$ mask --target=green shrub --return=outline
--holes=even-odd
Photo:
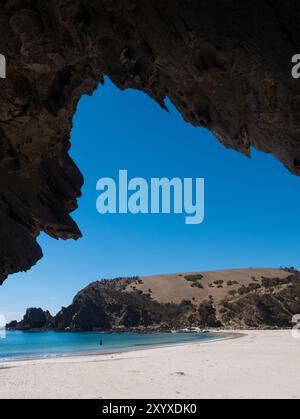
[[[199,274],[196,274],[192,275],[188,275],[184,277],[187,281],[191,282],[195,282],[199,281],[203,279],[203,275]]]
[[[182,306],[191,306],[192,304],[191,300],[181,300],[183,301],[179,304]]]
[[[224,281],[222,280],[221,280],[214,281],[214,284],[217,285],[223,285],[224,283]]]
[[[201,283],[195,282],[191,284],[191,287],[195,288],[204,289],[204,287]]]

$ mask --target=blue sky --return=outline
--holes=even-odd
[[[40,306],[54,313],[70,303],[76,292],[94,280],[119,276],[137,275],[232,268],[293,266],[300,267],[300,260],[298,240],[300,221],[300,179],[291,175],[282,165],[271,156],[254,151],[251,160],[232,150],[226,150],[208,131],[186,124],[176,110],[169,104],[170,114],[164,111],[143,93],[130,90],[123,92],[116,89],[108,79],[104,85],[91,97],[82,97],[74,122],[71,153],[85,177],[83,196],[79,202],[79,208],[73,215],[85,237],[78,241],[56,241],[43,234],[38,238],[44,252],[44,258],[31,271],[11,276],[0,289],[0,313],[6,313],[8,320],[21,317],[27,307]],[[103,176],[116,178],[120,169],[127,169],[129,177],[182,177],[205,178],[206,187],[205,200],[205,223],[198,225],[186,225],[182,215],[99,215],[96,210],[96,181]]]

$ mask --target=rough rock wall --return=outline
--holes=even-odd
[[[280,160],[295,174],[300,175],[300,82],[291,78],[291,57],[300,51],[300,5],[298,0],[85,0],[6,0],[1,3],[0,25],[1,29],[0,52],[7,57],[7,79],[1,79],[0,118],[0,284],[11,273],[28,269],[41,258],[42,252],[35,239],[42,230],[57,239],[80,238],[80,231],[69,215],[76,207],[83,180],[82,176],[68,154],[73,116],[79,99],[84,94],[91,94],[107,74],[120,89],[133,88],[146,92],[163,107],[165,96],[170,98],[187,122],[210,129],[225,146],[250,155],[250,147],[270,153]]]

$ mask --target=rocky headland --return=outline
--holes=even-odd
[[[98,281],[90,284],[75,296],[71,305],[63,308],[53,317],[48,311],[35,308],[28,309],[22,321],[8,323],[7,328],[11,330],[28,330],[87,331],[138,331],[143,332],[216,328],[235,329],[288,328],[292,326],[293,316],[300,313],[300,273],[292,268],[277,270],[248,270],[182,274],[163,277],[126,278]],[[265,271],[277,276],[269,277],[260,275]],[[164,296],[166,288],[170,297],[168,302]],[[154,291],[150,288],[154,283],[158,288]],[[189,300],[190,291],[195,296]]]

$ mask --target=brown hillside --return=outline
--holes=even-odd
[[[178,304],[185,300],[190,300],[196,303],[200,303],[211,295],[214,298],[215,304],[219,304],[232,290],[237,290],[243,286],[247,286],[254,282],[261,284],[263,277],[272,278],[286,278],[291,274],[285,270],[275,269],[260,268],[258,269],[245,269],[227,270],[204,272],[193,272],[178,274],[161,275],[141,277],[142,283],[128,285],[126,291],[131,293],[135,289],[140,290],[147,294],[151,289],[151,295],[153,299],[161,303],[173,302]],[[186,278],[195,275],[202,275],[203,279],[196,281],[204,287],[199,289],[197,286],[192,286],[193,282],[188,281]],[[219,285],[213,283],[217,281],[225,281]],[[228,285],[229,281],[238,283]]]

